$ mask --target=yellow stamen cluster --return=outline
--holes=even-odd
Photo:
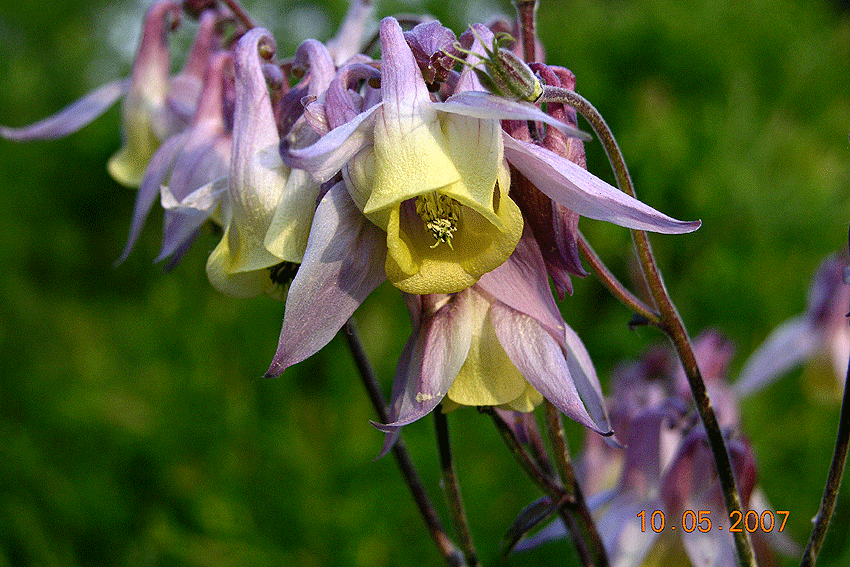
[[[453,249],[451,241],[453,234],[457,229],[461,205],[457,201],[446,195],[433,191],[417,197],[415,202],[416,212],[424,222],[426,227],[431,233],[436,242],[430,248],[435,248],[441,243],[445,243]]]

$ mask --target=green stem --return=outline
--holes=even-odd
[[[442,408],[439,404],[433,412],[435,422],[444,491],[460,545],[463,550],[467,564],[471,567],[476,567],[480,565],[467,518],[453,459],[446,415],[442,412]]]
[[[661,317],[658,326],[668,335],[682,363],[695,403],[708,437],[724,496],[727,512],[741,512],[741,503],[728,450],[726,446],[695,357],[692,346],[683,322],[670,298],[654,257],[646,232],[638,230],[631,230],[645,279]],[[636,197],[632,181],[622,154],[609,127],[595,108],[584,98],[570,90],[557,87],[545,87],[541,102],[555,102],[567,104],[576,109],[589,123],[599,138],[615,173],[619,188],[632,197]],[[733,534],[740,564],[747,567],[756,567],[753,549],[746,532],[742,531]]]
[[[427,528],[448,565],[455,567],[462,567],[466,565],[463,555],[447,534],[416,470],[400,434],[392,451],[402,475],[425,522]],[[349,319],[343,332],[363,383],[372,404],[382,423],[388,423],[387,405],[373,369],[360,339],[353,319]]]

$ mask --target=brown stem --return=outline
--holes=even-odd
[[[645,231],[631,230],[645,279],[661,317],[658,327],[666,333],[672,342],[684,368],[696,407],[704,425],[716,466],[728,513],[741,512],[741,501],[735,479],[730,457],[709,398],[684,324],[669,296],[660,273]],[[615,173],[619,188],[632,197],[636,197],[632,181],[621,152],[611,131],[600,114],[586,99],[567,89],[546,86],[540,102],[558,102],[570,105],[585,117],[599,138]],[[740,563],[747,567],[756,567],[753,549],[747,534],[743,531],[734,533],[734,539]]]
[[[480,563],[475,548],[465,510],[453,459],[446,415],[442,412],[442,408],[439,404],[434,412],[436,430],[443,483],[443,487],[460,546],[463,550],[467,564],[471,567],[479,567]]]
[[[607,567],[607,561],[603,551],[602,556],[604,563],[596,563],[593,554],[588,547],[570,506],[574,502],[570,493],[543,472],[535,463],[516,436],[513,430],[492,407],[481,407],[479,410],[490,415],[502,438],[517,461],[528,477],[545,493],[550,497],[551,501],[557,504],[558,513],[570,534],[583,567]]]
[[[647,320],[647,324],[656,325],[660,324],[660,315],[629,291],[608,269],[589,244],[584,236],[580,234],[578,241],[580,251],[590,265],[591,269],[610,292],[627,307]]]
[[[516,0],[515,5],[518,13],[519,23],[520,40],[523,48],[523,56],[526,62],[530,63],[536,61],[536,13],[538,5],[537,0]]]
[[[455,567],[466,566],[463,555],[447,534],[417,472],[400,435],[393,447],[392,451],[402,475],[425,522],[427,528],[448,565]],[[360,339],[353,319],[349,319],[343,332],[363,383],[372,404],[382,423],[388,423],[387,405],[373,369]]]
[[[603,567],[609,564],[602,540],[577,480],[572,464],[559,410],[548,400],[544,400],[544,407],[547,429],[552,445],[556,465],[567,492],[571,492],[570,507],[576,522],[584,535],[583,539],[590,544],[590,552],[596,560],[596,565]]]
[[[801,562],[801,567],[813,567],[824,542],[829,524],[831,520],[845,468],[850,440],[850,361],[848,361],[848,369],[846,375],[835,448],[826,483],[820,507],[814,521],[815,524]],[[849,283],[845,275],[845,284]]]

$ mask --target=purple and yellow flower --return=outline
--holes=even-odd
[[[216,48],[218,37],[215,28],[217,17],[202,17],[192,50],[182,71],[171,78],[167,31],[178,23],[182,4],[174,0],[159,0],[147,12],[139,48],[130,79],[122,79],[103,85],[54,115],[29,126],[18,128],[0,127],[0,135],[8,139],[20,141],[56,139],[75,132],[100,116],[123,96],[122,117],[123,147],[109,160],[108,169],[113,178],[124,185],[131,187],[139,187],[148,163],[162,142],[185,128],[191,121],[196,109],[209,56]]]
[[[356,207],[386,233],[386,275],[392,283],[407,293],[452,293],[469,287],[481,276],[507,260],[522,233],[522,216],[510,196],[509,161],[545,193],[582,215],[610,221],[630,227],[675,233],[695,230],[699,224],[676,221],[627,196],[553,152],[511,138],[502,131],[499,119],[538,120],[577,136],[583,136],[573,128],[546,115],[533,105],[500,97],[481,91],[474,73],[467,68],[458,81],[456,93],[443,102],[434,102],[415,59],[396,20],[388,17],[381,22],[381,102],[364,110],[347,123],[334,129],[310,147],[285,151],[284,158],[292,167],[306,169],[322,183],[341,171]],[[485,42],[488,30],[479,25],[479,34]],[[473,50],[484,51],[477,40]]]
[[[610,406],[611,421],[623,446],[611,446],[597,435],[588,435],[581,468],[581,485],[593,514],[611,565],[626,567],[669,565],[724,567],[735,564],[737,555],[713,458],[704,428],[698,423],[681,366],[668,348],[654,348],[639,362],[619,367],[615,374]],[[748,441],[741,433],[736,396],[724,377],[733,353],[732,345],[717,332],[706,332],[694,341],[694,351],[725,437],[744,510],[753,510],[760,515],[766,510],[773,510],[756,485],[755,458]],[[799,551],[786,534],[773,530],[769,533],[754,534],[760,564],[771,564],[772,549],[791,554]],[[516,546],[519,551],[566,534],[563,524],[555,522]],[[663,517],[665,528],[659,529]]]
[[[320,186],[303,171],[291,170],[277,158],[264,153],[270,146],[276,148],[280,137],[266,80],[266,72],[279,73],[279,68],[262,63],[264,58],[270,58],[276,45],[268,30],[255,28],[240,38],[234,60],[236,93],[233,123],[233,138],[227,182],[227,205],[224,216],[224,236],[208,258],[207,273],[212,284],[223,293],[239,297],[250,297],[263,293],[282,298],[288,283],[275,277],[274,267],[284,263],[300,263],[304,254]],[[311,78],[312,88],[324,90],[329,79],[316,72]],[[314,48],[317,42],[310,42],[308,48]]]
[[[745,396],[765,387],[805,362],[812,362],[812,377],[816,378],[814,388],[820,397],[840,399],[850,356],[850,329],[846,315],[850,301],[850,286],[842,279],[848,264],[848,258],[835,255],[824,260],[814,275],[810,287],[806,310],[803,314],[791,318],[778,326],[749,358],[743,367],[735,387],[740,396]]]
[[[460,406],[488,406],[529,413],[546,398],[567,416],[599,433],[610,435],[611,430],[598,379],[588,353],[576,333],[563,321],[550,290],[543,257],[530,231],[526,229],[514,252],[505,263],[483,276],[470,288],[451,294],[406,295],[413,331],[400,359],[393,388],[389,423],[375,426],[389,434],[383,451],[389,450],[399,428],[421,418],[442,403],[445,411]]]

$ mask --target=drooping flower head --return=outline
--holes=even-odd
[[[301,172],[292,172],[274,156],[270,156],[272,163],[263,163],[268,147],[277,148],[280,138],[267,83],[267,74],[281,83],[280,68],[266,63],[274,54],[275,44],[267,29],[255,28],[241,38],[236,49],[234,65],[236,93],[233,124],[233,140],[227,181],[228,193],[224,236],[209,257],[206,270],[211,283],[222,292],[239,297],[248,297],[263,293],[281,298],[289,281],[276,277],[282,272],[273,268],[283,263],[296,264],[302,260],[320,185]],[[316,88],[326,87],[327,83],[318,73],[311,78]]]
[[[100,116],[123,96],[122,117],[123,147],[109,160],[108,170],[115,180],[129,187],[138,187],[148,163],[161,143],[187,126],[194,115],[202,85],[208,58],[215,49],[218,38],[215,28],[216,18],[202,18],[193,47],[182,71],[171,78],[168,39],[168,33],[178,25],[181,9],[180,2],[172,0],[158,0],[147,12],[140,42],[131,77],[111,82],[98,88],[54,115],[27,127],[17,128],[0,127],[0,135],[9,139],[21,141],[60,138],[75,132]]]
[[[317,112],[313,120],[319,131],[327,118],[328,130],[315,144],[299,149],[296,138],[283,141],[283,158],[291,167],[308,171],[317,181],[326,182],[341,173],[343,181],[335,185],[320,203],[304,260],[290,290],[279,347],[267,375],[275,375],[324,346],[381,279],[367,261],[385,257],[383,272],[391,282],[405,292],[417,294],[457,293],[466,289],[510,258],[522,233],[522,216],[509,194],[510,176],[505,157],[548,197],[585,216],[614,222],[629,227],[671,233],[694,231],[700,224],[677,221],[618,191],[569,160],[541,147],[516,140],[501,130],[500,119],[533,120],[550,125],[574,137],[584,134],[526,102],[510,100],[483,91],[474,72],[468,68],[457,78],[455,93],[440,103],[430,91],[396,20],[388,17],[381,22],[382,55],[379,102],[367,86],[362,95],[336,80],[329,89],[323,112]],[[352,249],[362,257],[356,260],[341,248],[342,237],[362,243]],[[475,26],[481,42],[493,37],[484,26]],[[370,229],[351,211],[360,211],[377,230]],[[330,123],[330,116],[347,117],[343,124]],[[470,50],[485,53],[478,39]],[[320,226],[336,235],[336,240],[316,229]],[[346,93],[332,102],[331,91]],[[339,307],[331,313],[324,312],[327,305]],[[351,266],[352,272],[342,273],[341,266]],[[344,191],[354,205],[346,205]],[[309,105],[304,116],[314,116]]]
[[[599,433],[610,435],[611,430],[598,379],[588,353],[578,337],[561,318],[550,289],[543,258],[530,231],[526,229],[515,251],[507,261],[461,293],[406,296],[414,330],[400,358],[393,389],[389,423],[375,426],[389,434],[384,447],[385,453],[395,440],[399,428],[424,416],[442,402],[446,410],[459,406],[489,406],[529,413],[546,398],[566,415]]]
[[[841,398],[841,390],[847,374],[848,360],[850,356],[850,328],[846,315],[850,301],[850,286],[842,278],[848,264],[847,256],[834,255],[825,259],[818,268],[811,282],[806,310],[803,314],[790,318],[776,328],[750,357],[744,365],[735,388],[742,397],[767,386],[801,364],[811,361],[816,395],[837,400]]]
[[[598,529],[611,564],[626,567],[668,565],[725,567],[736,563],[736,552],[712,454],[705,431],[694,413],[688,390],[682,386],[682,368],[668,348],[652,348],[641,361],[618,368],[614,378],[614,392],[609,403],[613,425],[623,446],[617,447],[605,444],[598,436],[588,435],[581,468],[581,486],[596,520]],[[774,510],[756,487],[755,457],[747,439],[741,434],[736,397],[724,378],[732,353],[731,344],[717,332],[707,332],[695,339],[695,352],[699,366],[709,388],[727,444],[744,511],[753,510],[760,515],[766,510]],[[794,553],[796,547],[785,534],[774,528],[770,533],[753,534],[758,541],[759,564],[772,564],[769,546],[780,551]],[[562,523],[555,522],[519,545],[516,549],[525,549],[566,533]],[[666,523],[664,530],[658,529],[662,515]]]

